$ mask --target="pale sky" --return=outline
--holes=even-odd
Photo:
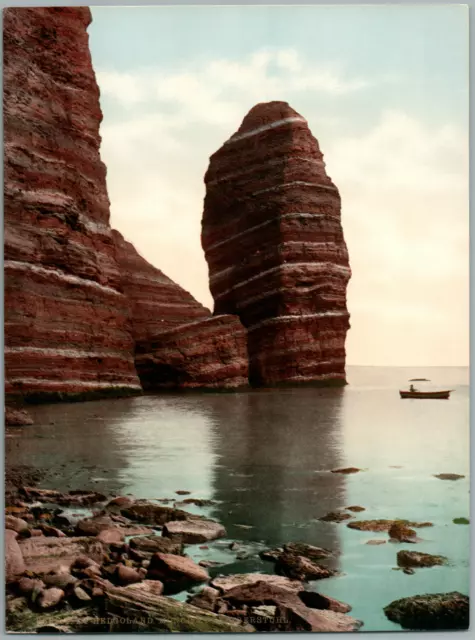
[[[352,326],[347,337],[347,363],[363,365],[469,365],[468,9],[460,5],[404,6],[333,6],[202,7],[92,7],[93,22],[89,29],[92,57],[100,88],[103,114],[101,154],[107,168],[112,223],[147,259],[210,308],[214,307],[208,286],[208,272],[200,242],[201,220],[205,190],[203,179],[210,157],[237,129],[246,113],[259,101],[284,100],[305,117],[324,154],[328,173],[342,193],[342,221],[353,274],[347,293]]]

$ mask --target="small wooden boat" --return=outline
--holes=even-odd
[[[454,390],[430,391],[420,391],[400,390],[399,392],[401,398],[429,399],[449,399],[450,393]]]

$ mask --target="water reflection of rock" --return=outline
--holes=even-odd
[[[32,466],[48,473],[41,486],[62,490],[71,489],[94,489],[103,492],[121,492],[125,485],[120,479],[121,471],[128,466],[128,455],[120,440],[120,435],[116,426],[125,419],[130,419],[134,415],[136,399],[130,398],[73,404],[44,405],[31,408],[36,424],[27,428],[11,430],[5,441],[5,456],[7,468],[23,465]]]
[[[330,511],[335,511],[345,507],[345,476],[328,472],[342,464],[340,441],[340,416],[344,389],[290,389],[256,392],[213,398],[211,415],[215,425],[215,452],[218,457],[215,479],[215,498],[220,502],[213,515],[226,526],[230,536],[251,540],[261,540],[273,545],[297,540],[338,550],[338,527],[342,526],[315,520]],[[235,525],[246,525],[253,528],[246,529]]]

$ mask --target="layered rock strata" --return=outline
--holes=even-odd
[[[12,8],[4,10],[4,99],[5,357],[7,397],[26,396],[31,398],[76,397],[93,394],[138,392],[140,387],[133,360],[133,342],[128,319],[128,301],[121,291],[121,282],[109,220],[109,203],[106,186],[106,169],[99,156],[101,114],[98,88],[91,62],[86,29],[91,20],[89,8],[49,7],[45,8]]]
[[[182,324],[209,317],[211,312],[197,301],[193,296],[144,259],[130,242],[126,241],[118,231],[112,230],[113,237],[117,251],[117,258],[121,276],[122,289],[129,301],[131,309],[131,328],[134,340],[139,343],[150,340],[153,336]]]
[[[248,386],[248,376],[247,334],[238,317],[229,315],[217,315],[184,324],[155,335],[147,341],[136,343],[136,367],[145,390],[180,388],[188,389],[209,388],[226,388],[230,389]]]
[[[346,305],[346,288],[351,275],[348,255],[341,224],[339,191],[326,173],[322,153],[305,120],[285,102],[271,102],[257,105],[248,113],[238,131],[212,157],[205,177],[206,193],[202,227],[202,244],[209,267],[210,288],[215,301],[215,314],[237,314],[247,329],[251,382],[255,385],[314,382],[345,384],[345,341],[350,319]]]
[[[212,317],[210,312],[187,292],[140,256],[131,243],[127,242],[119,232],[113,231],[122,278],[122,287],[130,303],[132,332],[136,343],[135,364],[144,390],[182,388],[188,389],[205,388],[235,388],[248,385],[247,335],[238,318],[229,316]]]

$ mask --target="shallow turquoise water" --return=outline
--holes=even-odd
[[[210,544],[209,549],[189,548],[191,557],[215,560],[225,564],[210,573],[233,573],[247,571],[272,572],[272,564],[260,560],[257,554],[261,548],[290,541],[302,541],[332,549],[337,554],[333,564],[343,575],[314,583],[310,587],[352,604],[354,616],[364,621],[364,630],[400,630],[384,616],[383,607],[396,598],[422,593],[456,590],[469,594],[469,526],[452,524],[453,517],[469,516],[469,408],[468,369],[404,369],[348,367],[349,385],[343,389],[310,389],[263,390],[229,394],[173,394],[79,404],[35,407],[33,411],[38,424],[7,436],[7,464],[34,464],[50,471],[45,486],[61,488],[92,488],[149,499],[172,498],[178,489],[191,491],[193,497],[216,499],[214,507],[192,509],[220,520],[227,527],[228,539]],[[342,524],[319,522],[321,515],[357,504],[367,509],[353,519],[400,518],[434,522],[434,527],[417,530],[423,541],[416,545],[404,544],[365,545],[367,539],[388,538],[386,534],[355,531]],[[413,576],[394,570],[397,550],[405,548],[447,555],[449,566],[417,570]],[[450,400],[399,400],[398,390],[412,377],[428,377],[442,387],[456,389]],[[353,475],[332,474],[330,470],[349,465],[365,470]],[[434,475],[442,472],[466,475],[456,482],[438,480]],[[225,544],[235,540],[242,544],[232,551]]]

